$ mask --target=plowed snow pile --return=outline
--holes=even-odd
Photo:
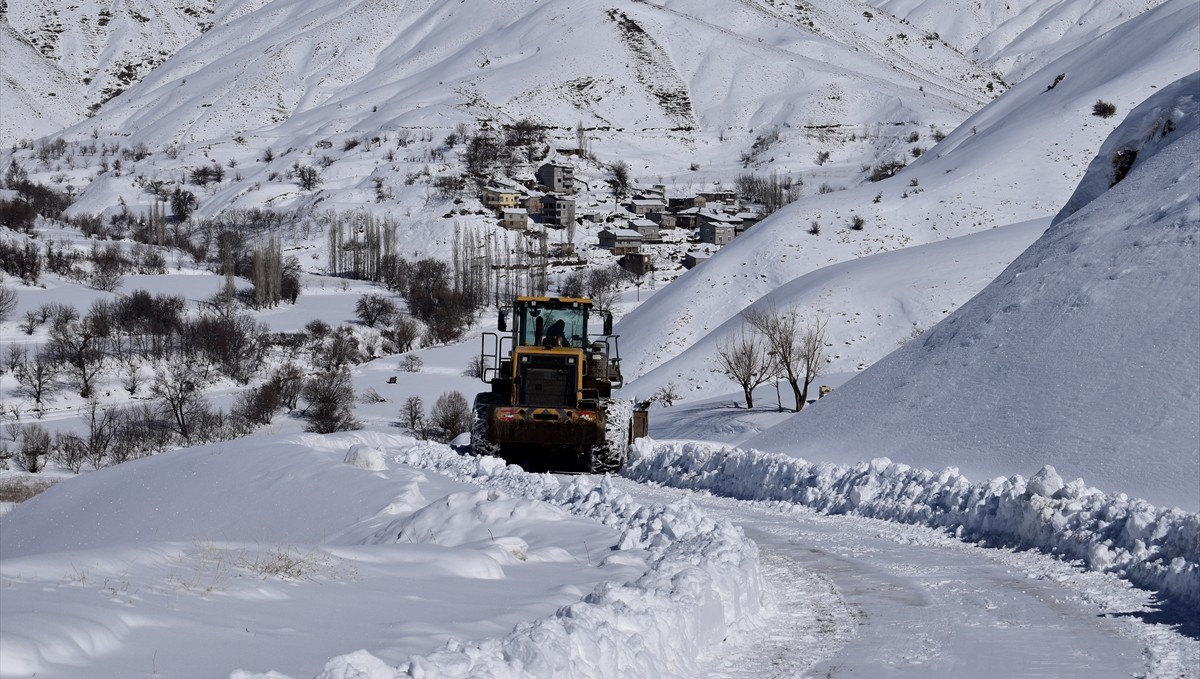
[[[1104,144],[1071,200],[1046,233],[981,293],[917,341],[910,342],[810,409],[748,441],[746,447],[848,464],[880,457],[927,469],[952,467],[973,480],[1035,472],[1049,463],[1065,478],[1078,477],[1108,493],[1127,493],[1159,505],[1200,510],[1200,208],[1200,73],[1172,84],[1134,110]]]

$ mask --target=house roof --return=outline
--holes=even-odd
[[[619,239],[642,239],[642,234],[636,230],[624,228],[605,228],[600,233],[602,234],[606,232],[617,237]]]
[[[523,189],[510,186],[501,186],[493,184],[485,187],[484,191],[489,191],[494,193],[513,194],[519,194],[523,193]]]
[[[648,219],[636,219],[631,221],[631,225],[635,227],[657,227],[658,225],[654,222]]]
[[[728,214],[711,212],[704,212],[699,215],[711,222],[717,222],[729,225],[733,225],[741,222],[741,219]]]

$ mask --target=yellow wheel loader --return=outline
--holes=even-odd
[[[500,308],[497,332],[483,334],[481,354],[482,378],[492,389],[476,395],[471,432],[471,447],[474,454],[496,455],[529,468],[554,471],[617,472],[624,466],[632,440],[647,435],[648,420],[645,407],[636,407],[631,401],[613,397],[612,392],[622,386],[617,335],[612,334],[612,314],[602,310],[603,331],[599,334],[588,333],[594,306],[589,298],[518,296],[510,308]],[[508,313],[513,315],[509,331]]]

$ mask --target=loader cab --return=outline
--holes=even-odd
[[[591,304],[589,300],[570,298],[518,297],[513,307],[513,342],[515,347],[565,347],[582,349],[587,345],[589,319]]]

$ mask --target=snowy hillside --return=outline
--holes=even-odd
[[[4,53],[0,65],[0,139],[10,142],[23,137],[40,136],[53,134],[83,118],[86,112],[84,99],[72,77],[44,59],[40,53],[17,34],[6,21],[0,20],[0,52]]]
[[[0,137],[6,144],[21,138],[34,138],[58,133],[62,128],[83,120],[85,115],[145,76],[183,46],[200,35],[209,22],[213,7],[213,0],[191,0],[181,3],[146,0],[134,3],[54,0],[33,2],[18,0],[5,3],[6,11],[0,19],[0,31],[4,32],[5,48],[0,74],[10,93],[4,100]],[[17,51],[16,42],[25,43],[30,49]],[[58,74],[51,82],[45,76],[49,71]],[[53,81],[53,95],[48,95],[47,87]]]
[[[1051,464],[1066,478],[1082,477],[1091,485],[1194,511],[1200,506],[1200,344],[1200,192],[1200,75],[1193,74],[1169,86],[1132,112],[1100,150],[1074,197],[1046,234],[975,298],[916,342],[908,344],[806,412],[748,442],[752,447],[845,462],[880,456],[926,468],[956,467],[970,478],[1002,476]]]
[[[1162,0],[1086,0],[1078,2],[1062,2],[1055,0],[1009,0],[1005,2],[979,2],[968,0],[872,0],[868,3],[927,30],[937,32],[940,38],[971,58],[993,66],[1011,83],[1022,80],[1042,64],[1085,45],[1119,24],[1159,4]]]
[[[92,59],[96,71],[126,69],[142,81],[80,129],[135,133],[133,139],[151,144],[228,142],[234,135],[265,136],[282,145],[300,145],[306,135],[420,126],[448,129],[461,120],[534,118],[548,125],[634,129],[735,130],[771,125],[947,122],[987,98],[988,74],[945,45],[914,34],[899,40],[906,26],[883,13],[869,22],[860,3],[834,3],[811,14],[762,2],[628,4],[618,9],[596,4],[490,2],[465,8],[429,0],[389,4],[312,0],[267,3],[236,2],[213,9],[157,7],[152,22],[136,11],[133,23],[120,12],[100,29],[86,26],[91,7],[74,4],[61,8],[21,0],[11,3],[11,23],[72,74],[83,75]],[[124,51],[126,44],[157,46],[151,56],[92,54],[103,46]],[[143,34],[149,24],[166,30],[157,43]],[[836,83],[846,97],[814,96]],[[162,67],[144,73],[157,54],[169,57]],[[61,35],[45,28],[47,13],[56,17]],[[193,24],[202,20],[213,26],[201,35]]]
[[[1194,0],[1175,0],[1155,8],[1043,68],[976,113],[893,178],[827,194],[807,196],[777,212],[633,312],[619,326],[628,363],[637,375],[649,371],[675,356],[687,356],[708,336],[745,308],[794,279],[834,263],[1055,214],[1067,200],[1103,140],[1133,106],[1194,69],[1200,50],[1200,13]],[[865,334],[862,326],[832,323],[833,345],[839,348]],[[900,318],[884,326],[889,347],[910,335],[912,319]],[[821,303],[803,312],[831,316],[872,311]],[[1115,104],[1118,116],[1107,120],[1092,115],[1092,106],[1101,99]],[[883,355],[861,353],[851,363],[832,366],[834,371],[850,371]],[[708,363],[711,344],[721,336],[709,339],[686,363]],[[792,301],[776,294],[772,300],[782,308]],[[855,216],[863,220],[862,230],[851,229]],[[963,301],[949,294],[940,298],[943,303]],[[925,316],[920,325],[936,320]]]

